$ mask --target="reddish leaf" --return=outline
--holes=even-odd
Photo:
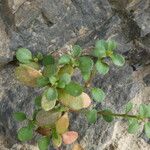
[[[76,141],[78,137],[78,133],[74,131],[69,131],[67,132],[66,132],[62,135],[64,144],[71,144]]]

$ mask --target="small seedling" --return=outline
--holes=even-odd
[[[102,116],[104,120],[108,122],[112,122],[115,118],[120,117],[125,118],[128,122],[128,133],[138,133],[141,123],[144,122],[144,128],[146,136],[150,139],[150,122],[148,122],[148,118],[150,118],[150,105],[141,104],[139,108],[138,114],[132,114],[131,111],[133,107],[133,103],[128,103],[125,108],[125,113],[121,114],[115,113],[108,108],[103,110],[97,110],[91,106],[93,102],[99,103],[103,102],[106,96],[105,92],[100,88],[95,87],[91,84],[93,79],[97,73],[103,76],[109,72],[110,64],[114,63],[113,64],[119,67],[123,66],[125,63],[124,57],[116,52],[117,44],[113,41],[98,40],[95,45],[95,46],[89,55],[85,55],[83,49],[78,45],[74,45],[70,51],[66,54],[64,54],[58,58],[54,58],[51,54],[44,56],[40,53],[34,56],[32,54],[28,49],[22,48],[18,49],[16,53],[16,57],[20,63],[15,72],[17,79],[23,84],[27,86],[34,87],[38,87],[43,89],[42,95],[38,95],[35,99],[35,109],[31,119],[22,112],[15,112],[13,116],[18,121],[26,121],[28,122],[26,126],[18,130],[18,139],[23,142],[30,140],[34,137],[35,134],[40,134],[38,141],[37,139],[38,146],[40,150],[47,150],[49,145],[49,144],[53,144],[54,148],[59,148],[62,144],[71,144],[76,141],[79,135],[76,131],[69,131],[69,112],[78,112],[86,116],[89,123],[95,123],[98,118]],[[83,78],[84,82],[82,85],[79,83],[72,80],[75,70],[79,70]],[[86,93],[87,89],[92,93]],[[80,147],[78,144],[76,147]]]

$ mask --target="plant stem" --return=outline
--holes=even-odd
[[[141,116],[136,115],[124,114],[120,114],[107,112],[104,110],[96,112],[100,115],[109,115],[117,117],[128,118],[134,118],[140,120],[142,120],[142,122],[144,118],[139,117]]]

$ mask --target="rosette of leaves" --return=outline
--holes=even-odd
[[[146,135],[150,138],[150,123],[146,119],[150,117],[150,109],[149,105],[140,105],[139,114],[136,115],[130,114],[133,107],[132,103],[128,103],[125,109],[125,114],[118,114],[107,108],[102,110],[97,110],[94,108],[90,107],[93,102],[102,103],[106,97],[106,95],[102,88],[92,86],[92,81],[95,75],[98,73],[101,75],[107,74],[109,70],[109,64],[112,63],[118,66],[123,66],[125,62],[124,57],[116,52],[117,44],[113,41],[98,40],[100,41],[97,41],[93,50],[92,49],[92,54],[88,55],[89,56],[83,54],[83,49],[78,45],[74,45],[69,53],[63,54],[58,58],[54,58],[51,54],[45,55],[38,53],[34,55],[27,49],[23,48],[18,49],[16,53],[16,57],[19,62],[19,66],[16,68],[15,73],[18,80],[23,84],[32,87],[37,87],[42,88],[43,93],[35,98],[35,109],[32,116],[28,116],[22,112],[15,112],[13,116],[18,121],[25,121],[26,125],[18,130],[18,139],[23,142],[30,140],[37,134],[39,135],[39,139],[37,140],[38,146],[40,150],[47,150],[51,142],[55,148],[59,148],[62,144],[71,144],[76,141],[78,137],[78,133],[74,131],[69,131],[70,122],[69,119],[69,113],[71,112],[78,111],[86,115],[89,123],[95,123],[98,117],[102,116],[103,119],[108,122],[112,122],[116,117],[122,117],[128,120],[129,129],[128,129],[129,133],[135,133],[139,129],[141,121],[145,121],[144,127]],[[74,81],[72,77],[77,70],[79,70],[82,76],[84,83],[82,84]],[[75,148],[81,149],[83,148],[79,145],[73,147]],[[86,93],[87,89],[91,92]]]

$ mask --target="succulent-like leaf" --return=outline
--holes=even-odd
[[[116,66],[123,66],[125,63],[125,59],[122,55],[118,54],[114,54],[110,56],[112,57],[111,58],[113,62]]]
[[[51,111],[53,110],[49,111],[46,111],[42,110],[38,112],[36,116],[36,120],[38,125],[42,127],[44,126],[51,127],[53,125],[54,125],[61,115],[61,112]]]
[[[129,124],[128,128],[128,132],[132,134],[134,134],[138,132],[139,128],[140,127],[137,119],[132,119]]]
[[[68,131],[66,132],[65,132],[62,136],[64,144],[71,144],[76,141],[78,137],[78,133],[74,131]]]
[[[97,110],[93,109],[94,110],[89,110],[86,115],[87,115],[87,119],[89,123],[95,123],[97,119]]]
[[[89,79],[93,65],[93,60],[91,58],[87,57],[83,56],[85,57],[80,57],[79,60],[79,69],[81,70],[81,74],[82,74],[84,80],[87,81]]]
[[[82,93],[80,96],[76,96],[76,97],[70,95],[64,92],[62,92],[59,94],[59,98],[62,104],[69,107],[70,109],[75,110],[79,110],[83,108],[87,108],[91,103],[91,101],[89,97],[86,93]]]
[[[38,144],[39,150],[48,150],[48,147],[50,143],[50,141],[49,137],[42,137],[38,140]]]
[[[139,108],[139,115],[144,118],[146,118],[150,117],[150,106],[145,104],[141,104]]]
[[[150,138],[150,122],[146,122],[148,123],[145,123],[144,127],[145,133],[148,138]]]
[[[67,130],[69,126],[69,120],[68,113],[65,113],[56,123],[56,130],[58,134],[62,134],[67,131]]]
[[[61,56],[58,62],[58,63],[62,65],[69,64],[69,63],[71,59],[70,55],[66,54],[65,54]]]
[[[63,74],[67,73],[71,75],[73,74],[74,70],[72,66],[70,65],[66,65],[64,66],[59,70],[58,75],[60,78]]]
[[[103,102],[103,100],[104,100],[106,96],[104,92],[102,92],[104,91],[98,88],[92,88],[92,96],[95,101],[99,102]]]
[[[13,113],[13,118],[14,116],[15,120],[19,121],[23,121],[27,119],[26,114],[22,112],[17,112]]]
[[[45,66],[43,71],[43,75],[47,77],[50,77],[56,74],[57,70],[57,65],[55,64],[52,64]]]
[[[112,112],[112,111],[108,109],[107,109],[103,111],[105,113],[102,115],[104,120],[107,122],[112,122],[114,118],[112,114],[111,116]]]
[[[82,48],[78,45],[74,45],[72,49],[73,49],[72,53],[74,57],[80,56],[82,51]]]
[[[62,138],[58,133],[57,137],[56,139],[53,135],[52,140],[53,146],[56,148],[60,147],[62,143]]]
[[[133,107],[133,104],[130,102],[128,102],[125,107],[125,113],[127,113],[131,111]]]
[[[100,61],[99,59],[96,63],[96,68],[99,73],[103,75],[107,74],[109,70],[109,65]]]
[[[53,88],[51,87],[47,89],[45,93],[46,99],[50,101],[57,100],[58,98],[58,93],[56,88]]]
[[[56,98],[55,100],[51,100],[51,101],[47,99],[45,95],[43,95],[42,98],[41,103],[41,107],[46,111],[48,111],[54,108],[56,103]]]
[[[41,104],[42,96],[37,96],[34,101],[35,105],[35,106],[40,107],[41,107]]]
[[[36,83],[38,87],[43,87],[47,85],[48,83],[49,85],[49,78],[44,76],[41,76],[37,78]]]
[[[30,140],[33,138],[33,132],[31,128],[27,127],[22,127],[24,128],[19,129],[18,134],[18,139],[23,142]]]
[[[25,64],[30,62],[32,59],[32,54],[28,49],[24,48],[19,48],[16,53],[16,57],[21,63],[25,63]]]
[[[64,90],[66,90],[64,91],[73,96],[77,96],[81,95],[81,94],[83,91],[83,87],[77,83],[73,82],[71,82],[67,85],[66,86]]]
[[[45,66],[50,65],[55,63],[55,60],[52,55],[47,55],[43,57],[43,65]]]
[[[21,64],[20,66],[16,68],[15,73],[18,80],[22,83],[27,86],[34,87],[36,86],[37,80],[38,78],[42,76],[41,72],[26,65]]]
[[[117,43],[116,42],[112,40],[108,40],[107,42],[108,48],[107,50],[113,50],[117,48]]]

